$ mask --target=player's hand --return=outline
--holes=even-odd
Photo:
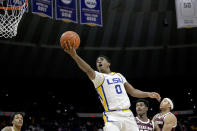
[[[160,94],[159,94],[155,92],[150,92],[149,95],[150,98],[154,98],[158,100],[160,102],[161,99]]]
[[[73,57],[76,55],[76,51],[74,47],[75,42],[74,45],[73,43],[71,47],[70,41],[65,41],[64,43],[65,47],[64,45],[64,51]]]

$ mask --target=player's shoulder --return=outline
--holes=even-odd
[[[121,73],[117,72],[112,72],[112,73],[120,75],[123,75]]]
[[[121,73],[115,72],[112,73],[119,75],[120,77],[124,77]]]
[[[153,121],[161,114],[159,113],[158,113],[155,115],[154,116],[152,119]]]
[[[7,126],[5,127],[0,131],[12,131],[11,127],[12,128],[11,126]]]
[[[95,71],[95,73],[102,74],[98,71]]]
[[[98,71],[95,71],[95,74],[98,75],[103,76],[105,74]]]
[[[177,120],[176,116],[172,113],[170,113],[165,117],[165,121],[177,121]]]
[[[174,117],[172,118],[176,119],[176,116],[172,113],[170,113],[169,116]]]
[[[154,117],[158,117],[160,114],[161,113],[157,113],[157,115],[156,113]]]

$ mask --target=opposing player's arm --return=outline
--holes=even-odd
[[[65,44],[65,46],[64,51],[70,55],[75,61],[80,69],[85,72],[88,76],[90,80],[93,80],[95,77],[95,71],[91,68],[89,64],[88,64],[79,56],[78,55],[76,52],[76,49],[75,51],[74,47],[71,47],[69,41]],[[74,46],[74,44],[72,45]]]
[[[129,94],[134,97],[141,98],[147,98],[148,97],[157,99],[159,102],[161,99],[161,98],[159,94],[155,92],[146,92],[136,89],[130,84],[127,82],[125,82],[124,85],[127,92]]]
[[[10,127],[6,127],[1,130],[2,131],[10,131]]]
[[[174,127],[172,126],[176,126],[177,122],[177,120],[175,116],[173,115],[169,115],[165,117],[167,118],[164,119],[164,125],[162,131],[169,131]]]

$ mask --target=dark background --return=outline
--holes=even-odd
[[[72,108],[77,112],[102,112],[103,110],[92,83],[85,74],[77,66],[70,56],[65,53],[59,46],[59,39],[62,33],[69,30],[73,30],[79,34],[81,38],[81,43],[80,47],[77,51],[80,56],[95,69],[95,61],[98,55],[103,54],[111,58],[112,63],[111,70],[122,73],[135,88],[145,91],[155,91],[161,94],[162,98],[167,97],[171,98],[174,102],[175,106],[175,110],[186,110],[193,109],[196,111],[196,103],[197,99],[195,90],[197,77],[197,29],[177,29],[176,19],[175,2],[171,0],[105,0],[102,2],[103,10],[103,27],[92,27],[85,25],[66,23],[54,19],[44,18],[30,12],[25,14],[20,23],[18,29],[18,35],[12,39],[8,39],[0,38],[0,75],[1,79],[0,94],[0,111],[22,111],[33,114],[53,116],[59,110],[63,111]],[[148,99],[152,108],[151,115],[159,111],[159,104],[156,100]],[[136,98],[131,98],[131,108],[134,112],[135,102]]]

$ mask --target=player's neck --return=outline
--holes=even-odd
[[[106,69],[104,73],[106,74],[110,74],[111,72],[110,68],[109,68],[107,69]]]
[[[162,109],[161,112],[162,116],[163,115],[167,113],[171,111],[168,109]]]
[[[16,127],[18,126],[13,125],[14,131],[21,131],[21,127]]]
[[[146,122],[148,121],[148,118],[146,114],[142,114],[144,115],[139,115],[137,116],[141,121]]]

